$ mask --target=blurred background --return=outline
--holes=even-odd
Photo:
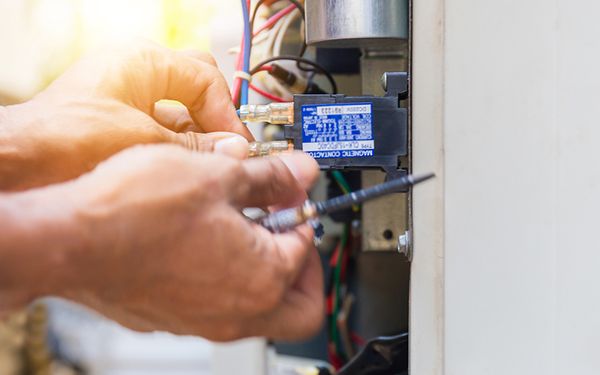
[[[0,37],[2,68],[0,72],[0,103],[7,104],[18,102],[28,99],[47,85],[83,54],[104,48],[114,43],[137,37],[146,38],[175,49],[197,49],[213,52],[227,79],[231,79],[234,68],[234,57],[226,52],[239,43],[242,27],[239,0],[126,0],[0,0]]]

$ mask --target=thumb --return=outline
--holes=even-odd
[[[167,142],[178,144],[190,150],[200,152],[212,152],[222,154],[233,157],[237,159],[243,159],[247,158],[248,152],[248,141],[243,137],[235,133],[225,132],[200,133],[190,132],[177,133],[164,129],[167,136]]]

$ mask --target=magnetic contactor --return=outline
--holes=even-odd
[[[405,72],[388,72],[383,75],[382,81],[386,94],[382,97],[371,96],[319,95],[294,95],[294,126],[285,126],[284,136],[293,142],[295,149],[302,150],[315,158],[322,169],[382,169],[388,174],[388,178],[394,178],[407,172],[400,169],[400,158],[408,154],[408,118],[407,109],[401,107],[401,101],[408,98],[408,78]]]
[[[274,124],[284,125],[283,136],[292,144],[294,149],[301,150],[314,157],[322,169],[345,169],[352,170],[379,169],[385,171],[389,180],[407,174],[406,170],[400,167],[400,159],[408,154],[408,110],[400,105],[408,98],[408,77],[406,72],[386,72],[381,79],[386,94],[382,97],[372,96],[348,96],[340,94],[295,94],[293,103],[273,103],[265,105],[250,105],[242,106],[239,111],[242,121],[263,121]]]

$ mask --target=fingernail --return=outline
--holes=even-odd
[[[243,159],[247,157],[248,151],[248,143],[246,139],[240,136],[232,136],[217,140],[214,145],[214,152],[223,154],[239,159]]]

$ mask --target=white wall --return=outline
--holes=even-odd
[[[600,157],[600,22],[600,3],[582,0],[508,0],[495,2],[470,0],[420,0],[415,4],[414,119],[415,170],[437,169],[441,176],[432,187],[415,191],[416,242],[412,296],[412,374],[528,374],[599,374],[600,306],[600,246],[596,229],[597,215],[600,210],[600,167],[596,164]],[[426,352],[432,353],[434,361],[427,362]]]

